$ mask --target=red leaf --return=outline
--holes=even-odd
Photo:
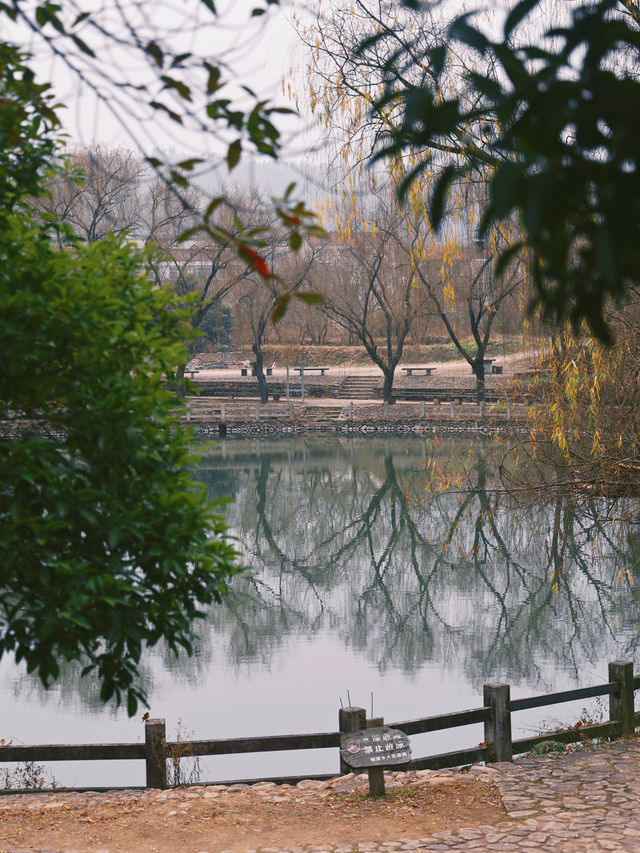
[[[241,246],[238,250],[238,254],[254,268],[264,278],[268,278],[271,276],[271,272],[267,263],[254,249],[246,246]]]
[[[298,217],[280,211],[280,216],[283,221],[289,224],[298,226],[302,224],[303,220]]]

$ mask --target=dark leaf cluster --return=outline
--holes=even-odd
[[[400,191],[405,193],[419,174],[436,163],[441,170],[430,200],[430,214],[436,226],[442,221],[447,193],[455,183],[481,174],[489,182],[490,198],[479,229],[483,238],[492,226],[517,214],[522,225],[522,242],[503,251],[497,267],[500,273],[523,247],[530,252],[535,294],[531,308],[540,308],[547,319],[558,322],[570,319],[577,327],[585,320],[593,334],[606,343],[612,338],[603,311],[609,300],[619,301],[638,283],[640,266],[640,147],[635,118],[640,107],[640,80],[638,76],[640,33],[632,17],[621,15],[616,0],[576,5],[566,27],[549,27],[536,44],[518,31],[540,0],[522,0],[508,15],[501,38],[493,40],[483,32],[470,13],[455,19],[449,30],[446,51],[437,46],[421,57],[434,73],[418,86],[390,84],[378,105],[393,103],[400,107],[401,118],[383,138],[377,157],[399,156],[410,150],[420,152],[419,162],[408,175]],[[467,65],[459,93],[445,94],[446,88],[438,85],[447,68],[447,52],[463,49],[476,58]],[[442,153],[451,137],[462,141],[457,153],[443,168]]]

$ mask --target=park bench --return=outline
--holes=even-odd
[[[330,368],[326,367],[303,367],[297,366],[293,368],[295,370],[302,376],[303,373],[318,372],[323,376]]]
[[[415,366],[408,367],[402,367],[401,369],[405,371],[407,377],[411,377],[414,372],[417,373],[423,372],[426,376],[430,376],[432,372],[434,372],[436,368],[435,367]]]

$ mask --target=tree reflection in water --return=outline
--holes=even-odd
[[[196,474],[213,498],[232,495],[226,516],[252,574],[234,580],[226,602],[212,608],[200,627],[200,643],[194,656],[176,661],[168,651],[158,650],[144,664],[146,687],[151,691],[161,661],[174,680],[197,687],[215,660],[241,676],[267,671],[284,657],[287,647],[328,632],[384,672],[395,670],[412,678],[427,663],[479,690],[485,681],[502,680],[545,690],[563,683],[589,684],[602,679],[606,660],[634,659],[638,642],[638,585],[640,581],[640,503],[631,500],[579,499],[569,493],[537,493],[527,485],[527,459],[519,450],[484,439],[441,441],[413,437],[381,439],[297,438],[269,441],[227,440],[211,445]],[[79,678],[79,666],[66,664],[58,689],[61,701],[97,708],[101,705],[93,682]],[[16,693],[42,692],[34,680],[21,678],[13,683]],[[519,488],[506,491],[503,484],[517,474]]]
[[[584,682],[584,668],[592,672],[594,661],[634,657],[637,644],[638,503],[577,499],[569,493],[536,495],[532,490],[505,491],[504,472],[517,468],[520,481],[527,481],[523,455],[483,439],[436,442],[415,437],[403,439],[325,439],[307,437],[274,442],[230,441],[212,447],[197,475],[208,483],[212,498],[232,482],[235,499],[227,515],[254,575],[236,583],[226,605],[211,612],[199,664],[228,637],[227,652],[239,667],[267,666],[278,645],[328,629],[341,637],[346,647],[358,649],[382,670],[391,667],[412,674],[428,661],[462,674],[474,686],[498,678],[512,682],[525,680],[544,687],[551,671]]]

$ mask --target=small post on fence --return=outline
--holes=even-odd
[[[339,708],[339,733],[348,733],[366,728],[366,713],[365,709],[356,707]],[[349,767],[340,756],[340,771],[344,776],[351,771]]]
[[[166,728],[164,719],[163,718],[145,720],[146,776],[146,788],[167,788],[166,757]]]
[[[369,789],[370,796],[375,797],[380,797],[385,796],[385,792],[384,770],[382,766],[367,768]],[[367,720],[366,728],[375,728],[384,726],[384,719],[380,717]]]
[[[620,727],[619,735],[634,734],[634,698],[633,675],[633,662],[621,661],[609,662],[608,673],[610,682],[618,682],[618,693],[609,695],[610,720],[618,722]]]
[[[487,754],[487,762],[500,762],[512,760],[512,746],[510,696],[510,688],[508,684],[496,683],[484,684],[483,693],[484,706],[492,708],[492,713],[489,719],[484,724],[484,740],[490,744]]]

